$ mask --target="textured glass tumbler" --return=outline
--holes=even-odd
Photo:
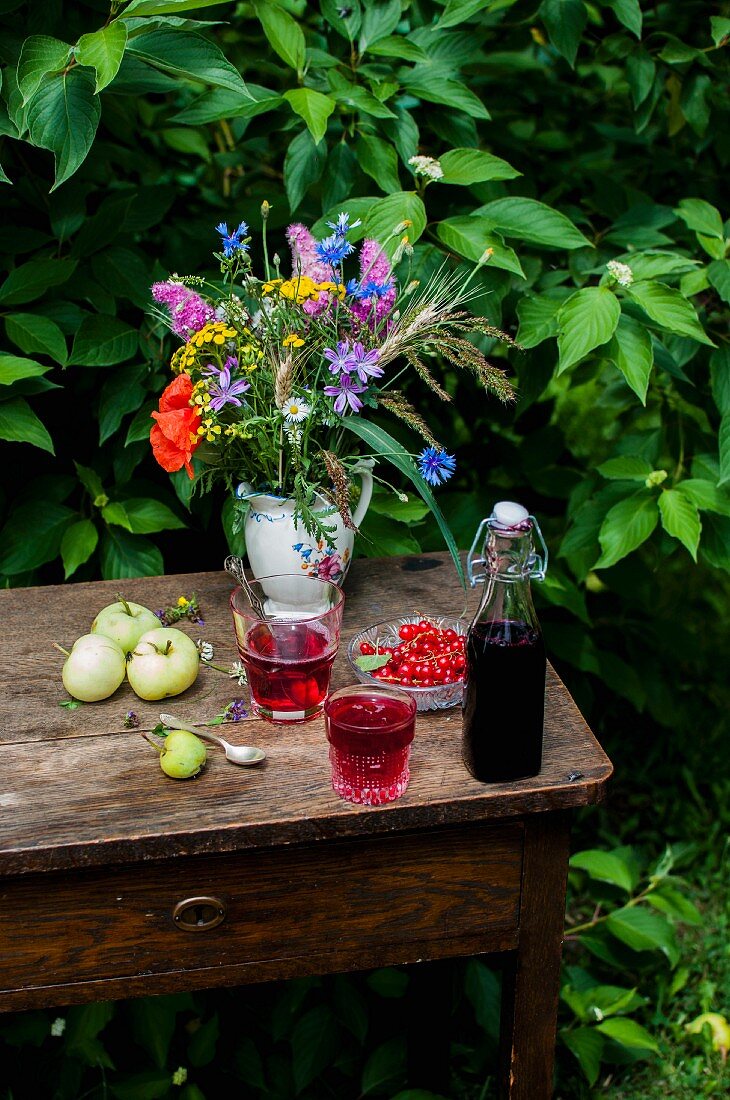
[[[410,748],[414,736],[417,705],[414,699],[401,692],[364,686],[352,686],[335,691],[325,702],[325,726],[330,748],[330,758],[333,790],[347,801],[368,805],[378,805],[395,800],[403,794],[408,785]]]

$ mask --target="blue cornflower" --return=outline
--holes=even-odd
[[[349,255],[354,251],[354,247],[344,238],[336,233],[334,233],[323,240],[316,243],[315,247],[315,251],[319,259],[333,267],[338,265]]]
[[[345,236],[350,229],[354,229],[358,227],[362,224],[359,218],[350,225],[349,220],[350,215],[346,212],[341,212],[338,217],[336,222],[326,222],[327,226],[334,230],[336,235]]]
[[[230,233],[228,229],[227,223],[223,222],[215,227],[216,231],[221,235],[224,255],[229,259],[238,252],[247,250],[248,245],[243,242],[243,238],[247,237],[248,233],[248,227],[245,222],[241,222],[236,230]]]
[[[431,485],[439,485],[451,477],[455,470],[456,464],[454,456],[448,455],[444,450],[440,450],[434,447],[429,447],[424,449],[417,461],[420,472],[424,479]]]
[[[360,285],[358,280],[355,278],[351,278],[347,283],[345,288],[346,292],[346,295],[351,296],[357,297]]]

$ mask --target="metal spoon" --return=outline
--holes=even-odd
[[[193,726],[197,736],[220,745],[224,750],[227,760],[234,764],[248,766],[259,764],[265,759],[266,753],[262,749],[251,746],[234,746],[221,737],[210,732],[197,723],[185,722],[169,714],[161,713],[160,720],[167,726],[174,729],[189,730]]]
[[[224,564],[225,569],[240,585],[244,589],[255,614],[261,619],[265,621],[271,617],[265,612],[264,603],[252,587],[245,574],[242,558],[230,555],[226,558]]]

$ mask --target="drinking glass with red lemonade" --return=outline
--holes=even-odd
[[[267,618],[263,619],[255,612],[243,588],[234,589],[230,600],[239,653],[247,673],[254,714],[273,722],[297,722],[309,720],[321,714],[329,686],[332,666],[338,649],[345,593],[334,583],[314,577],[282,575],[262,578],[250,584],[262,603]]]
[[[395,800],[402,795],[408,785],[410,749],[415,730],[416,700],[404,692],[359,685],[340,689],[329,696],[325,704],[325,724],[330,750],[333,789],[346,800],[367,805],[377,805]]]

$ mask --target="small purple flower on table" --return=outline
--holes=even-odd
[[[334,411],[342,416],[348,407],[356,414],[364,406],[357,395],[365,392],[367,387],[359,384],[346,373],[342,373],[337,384],[324,387],[324,394],[335,398]]]
[[[235,382],[231,381],[230,371],[226,366],[218,375],[218,381],[209,384],[209,392],[211,396],[210,407],[214,412],[219,412],[227,403],[237,407],[242,406],[238,396],[250,389],[250,383],[242,379]]]
[[[248,711],[246,707],[245,700],[241,699],[237,699],[230,703],[227,709],[227,715],[228,719],[234,722],[237,722],[248,717]]]
[[[428,483],[435,486],[441,484],[450,478],[454,472],[456,467],[455,458],[444,451],[433,447],[428,447],[422,452],[417,461],[420,473]]]

